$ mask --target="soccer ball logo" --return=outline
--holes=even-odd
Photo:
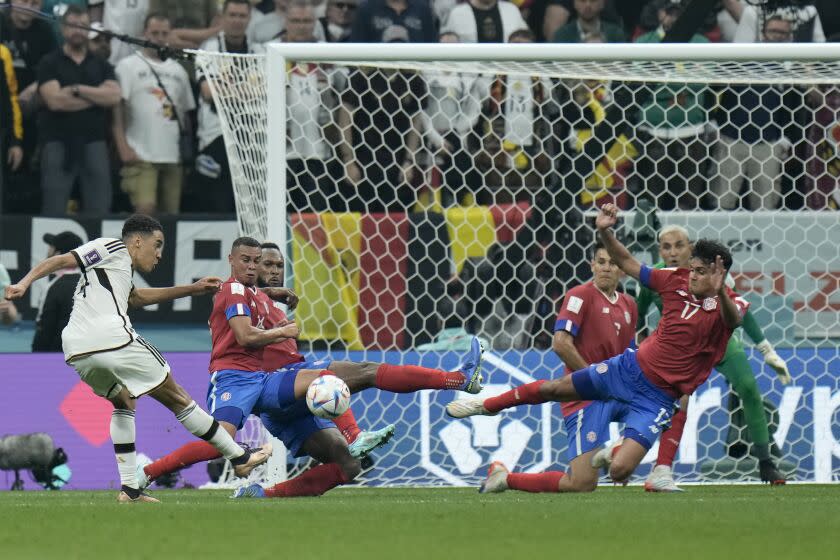
[[[309,385],[306,396],[307,406],[314,415],[326,419],[333,419],[341,415],[349,408],[350,400],[350,390],[344,381],[333,375],[325,375],[317,378]]]

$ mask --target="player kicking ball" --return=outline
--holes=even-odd
[[[636,305],[633,299],[617,290],[622,273],[602,244],[597,242],[591,263],[593,280],[573,288],[564,297],[555,325],[553,348],[563,361],[566,374],[584,369],[590,364],[601,362],[619,354],[634,344],[637,316]],[[569,463],[568,472],[554,471],[539,473],[510,473],[504,464],[496,461],[490,466],[487,477],[479,489],[479,493],[497,493],[510,489],[531,492],[591,492],[597,488],[599,472],[592,464],[593,457],[609,439],[609,422],[623,422],[628,410],[627,404],[614,400],[603,401],[573,401],[561,403],[568,443],[567,451]],[[503,405],[515,406],[523,402],[538,400],[541,388],[552,381],[538,381],[496,398],[501,400],[491,404],[492,399],[485,400],[485,405],[495,409]]]
[[[140,307],[190,296],[216,293],[221,283],[220,278],[204,278],[191,285],[162,288],[135,288],[132,281],[133,270],[150,273],[160,260],[164,244],[163,229],[158,221],[146,215],[132,215],[123,225],[121,239],[105,238],[95,239],[68,253],[51,257],[38,264],[16,284],[6,287],[6,299],[20,299],[33,282],[59,270],[78,266],[82,272],[75,294],[69,323],[62,333],[62,344],[66,362],[76,370],[80,377],[98,395],[110,401],[114,407],[110,428],[121,484],[118,502],[159,502],[140,490],[136,476],[135,427],[136,399],[147,394],[173,412],[188,431],[209,443],[233,464],[236,476],[247,476],[256,466],[266,462],[271,452],[270,447],[252,451],[243,449],[208,413],[201,409],[172,376],[169,365],[157,349],[134,331],[127,312],[129,306]]]
[[[481,391],[481,347],[476,339],[458,371],[445,371],[415,366],[335,361],[329,364],[329,371],[316,363],[312,369],[285,368],[271,373],[263,370],[264,348],[297,337],[299,333],[294,322],[265,329],[273,304],[267,295],[257,287],[258,266],[262,256],[261,244],[253,238],[243,237],[234,241],[229,258],[232,274],[215,297],[210,319],[212,343],[208,405],[212,415],[229,434],[234,435],[251,413],[260,415],[269,432],[283,442],[293,456],[309,455],[321,464],[294,478],[266,489],[253,485],[239,489],[234,497],[278,497],[315,496],[354,479],[361,470],[360,461],[350,454],[347,442],[332,422],[314,416],[306,405],[305,394],[312,381],[325,374],[333,374],[345,381],[351,392],[374,388],[399,393],[413,392],[424,389],[459,390],[474,393]]]
[[[175,472],[197,463],[216,459],[221,456],[215,448],[203,441],[189,443],[156,461],[138,465],[137,477],[141,488],[145,488],[153,481],[161,476]],[[295,309],[299,300],[294,292],[283,287],[285,262],[278,246],[273,243],[262,243],[261,248],[261,257],[257,267],[258,278],[257,284],[267,295],[287,303],[290,309]],[[352,410],[348,409],[344,414],[332,420],[347,442],[350,455],[358,459],[365,457],[373,450],[388,443],[395,431],[395,426],[391,424],[379,430],[363,431],[357,424]],[[263,352],[263,370],[283,375],[295,370],[315,368],[316,364],[305,361],[303,356],[298,353],[296,339],[286,338],[278,342],[265,346]],[[263,325],[266,330],[290,324],[279,301],[272,301],[268,315]],[[266,427],[271,431],[273,419],[271,415],[264,415],[261,419]],[[328,368],[331,364],[327,361],[317,363],[317,367]]]
[[[638,350],[630,349],[606,361],[591,365],[559,379],[546,382],[534,390],[535,383],[528,384],[495,398],[487,399],[464,398],[454,401],[447,406],[447,413],[454,418],[493,414],[517,404],[536,404],[552,401],[564,402],[585,400],[616,401],[627,406],[623,438],[594,454],[592,466],[608,468],[614,482],[626,482],[661,432],[668,424],[680,396],[690,394],[707,379],[713,366],[720,361],[733,330],[740,324],[749,304],[725,285],[725,277],[733,261],[727,247],[714,241],[700,240],[694,246],[689,269],[655,269],[641,264],[615,237],[611,229],[617,221],[618,209],[614,204],[605,204],[595,220],[598,233],[611,258],[621,270],[661,295],[663,303],[662,319],[656,331],[644,341]],[[517,391],[528,396],[527,400],[514,398]]]

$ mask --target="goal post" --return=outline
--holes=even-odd
[[[213,87],[232,171],[241,231],[283,246],[301,303],[296,315],[304,343],[312,343],[314,358],[401,362],[451,369],[472,332],[487,341],[488,394],[563,372],[559,358],[550,350],[555,315],[564,291],[591,278],[592,212],[607,200],[622,207],[621,235],[633,252],[646,261],[658,258],[657,233],[665,225],[683,225],[692,236],[721,238],[733,250],[735,288],[749,300],[761,332],[790,366],[794,383],[783,387],[748,335],[738,333],[757,383],[736,382],[742,395],[718,372],[692,398],[685,435],[674,468],[680,481],[755,481],[754,438],[766,438],[782,468],[796,480],[826,482],[840,480],[840,435],[836,431],[840,394],[840,259],[836,249],[840,224],[840,44],[585,44],[496,45],[271,43],[263,56],[197,52],[197,61]],[[517,470],[566,469],[566,433],[557,406],[523,407],[495,418],[451,422],[443,418],[443,405],[454,396],[434,393],[396,396],[369,390],[352,398],[362,428],[396,422],[398,433],[363,481],[373,485],[477,484],[489,461],[502,460]],[[636,475],[645,477],[657,451],[655,446]],[[646,322],[652,329],[659,315],[650,310]]]

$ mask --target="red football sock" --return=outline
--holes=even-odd
[[[671,419],[671,427],[663,433],[660,439],[660,443],[656,465],[664,465],[671,466],[678,449],[680,443],[687,418],[687,412],[681,408]]]
[[[396,393],[407,393],[425,389],[458,389],[464,384],[465,378],[460,372],[448,372],[418,366],[381,364],[377,370],[375,386],[380,389]]]
[[[559,492],[558,486],[559,482],[566,474],[561,471],[549,471],[541,473],[509,473],[507,477],[507,484],[510,489],[536,493]]]
[[[265,490],[265,497],[291,497],[318,496],[335,487],[348,481],[346,476],[337,463],[319,465],[294,478],[278,484]]]
[[[161,458],[150,464],[144,467],[144,471],[149,478],[153,480],[165,474],[171,473],[200,462],[207,461],[218,458],[222,456],[216,448],[206,441],[194,441],[183,446],[166,456]]]
[[[348,408],[347,411],[333,420],[336,426],[345,438],[348,444],[353,443],[361,431],[357,423],[354,415],[352,409]]]
[[[491,397],[484,400],[484,407],[489,412],[496,412],[523,404],[539,404],[549,401],[539,394],[539,388],[545,383],[544,379],[520,386],[499,395],[495,397]]]

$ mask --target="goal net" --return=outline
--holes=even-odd
[[[485,394],[497,393],[524,382],[561,376],[563,365],[551,348],[556,316],[565,290],[591,279],[592,217],[598,205],[612,201],[622,209],[621,236],[643,262],[659,262],[658,231],[669,225],[685,226],[693,239],[716,237],[733,249],[733,284],[751,303],[759,340],[738,330],[747,361],[739,353],[692,396],[684,436],[673,467],[679,482],[757,480],[756,445],[769,445],[778,464],[793,480],[827,482],[840,478],[840,252],[840,48],[835,45],[314,45],[272,44],[264,56],[199,53],[196,61],[209,81],[222,123],[242,233],[282,244],[287,257],[287,281],[302,298],[295,317],[313,357],[454,368],[473,333],[486,341]],[[386,449],[377,450],[363,483],[374,485],[476,485],[494,459],[519,472],[567,468],[567,439],[558,405],[522,406],[495,417],[453,421],[444,417],[444,405],[457,396],[449,391],[396,395],[370,390],[354,396],[352,406],[363,429],[396,423],[398,433]],[[794,382],[784,386],[755,346],[765,337],[787,364]],[[656,444],[637,471],[636,480],[647,475],[659,452]],[[646,315],[647,329],[654,329],[659,315],[652,306]],[[634,294],[638,287],[628,280],[623,289]]]

